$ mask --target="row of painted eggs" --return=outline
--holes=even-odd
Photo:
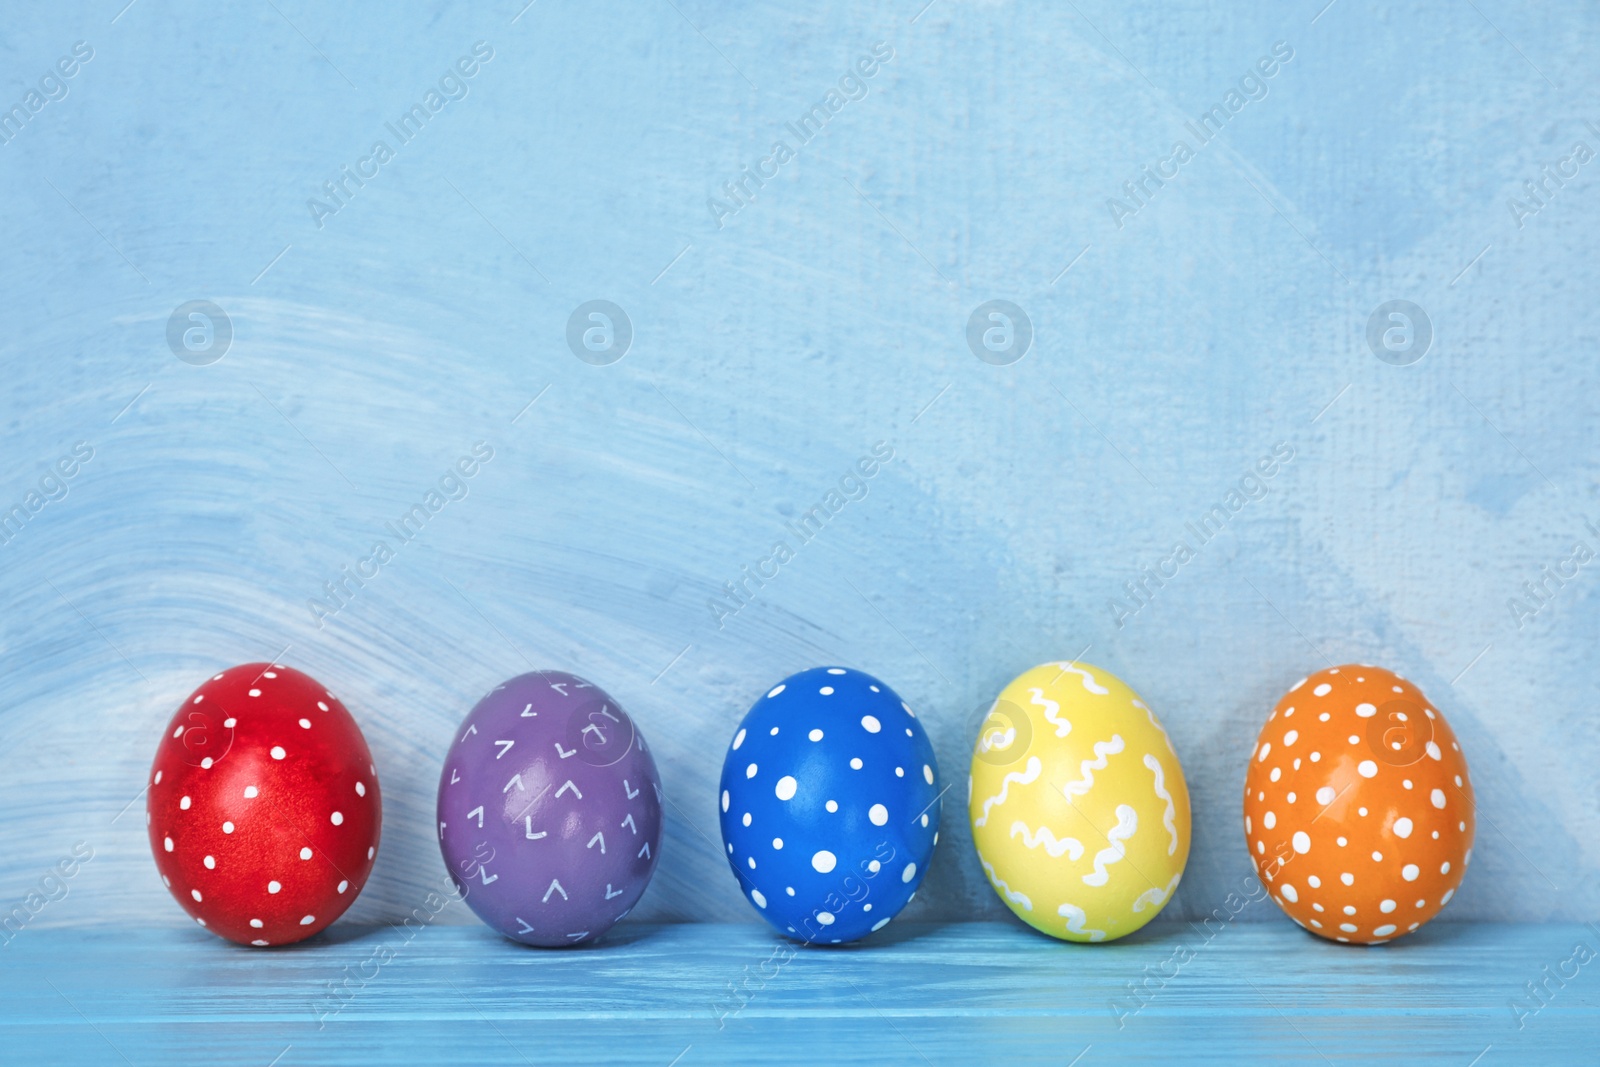
[[[155,756],[148,801],[149,834],[159,872],[176,899],[201,926],[232,941],[261,946],[298,942],[337,920],[359,893],[374,866],[381,822],[377,771],[356,722],[335,695],[300,671],[260,662],[231,668],[202,683],[175,714]],[[1273,899],[1302,928],[1340,942],[1377,943],[1414,931],[1450,901],[1471,855],[1474,807],[1464,756],[1447,722],[1414,685],[1382,668],[1347,664],[1297,682],[1277,704],[1251,753],[1245,782],[1244,826],[1249,855]],[[1126,684],[1099,668],[1064,661],[1032,668],[1001,691],[975,738],[967,786],[968,813],[982,869],[1000,899],[1029,926],[1066,941],[1106,942],[1137,930],[1159,913],[1178,887],[1190,849],[1190,804],[1182,766],[1158,717]],[[641,897],[659,860],[664,797],[651,753],[635,723],[607,693],[572,674],[544,670],[512,678],[479,701],[455,735],[441,771],[436,816],[439,845],[458,892],[482,921],[514,940],[542,947],[594,939],[627,914]],[[883,927],[912,899],[934,856],[944,792],[931,743],[910,706],[884,683],[861,671],[829,666],[796,673],[762,695],[741,722],[725,757],[718,802],[726,858],[752,906],[782,934],[811,943],[848,943]]]

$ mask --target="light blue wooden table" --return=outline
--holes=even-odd
[[[895,925],[859,948],[802,949],[749,924],[623,925],[592,949],[528,950],[475,927],[402,928],[339,926],[301,946],[261,953],[225,945],[198,929],[135,933],[111,927],[26,932],[0,958],[0,1056],[6,1063],[251,1064],[648,1064],[906,1063],[911,1064],[1305,1063],[1398,1062],[1455,1066],[1595,1062],[1600,1031],[1600,963],[1569,964],[1575,943],[1600,948],[1600,933],[1582,925],[1436,924],[1384,948],[1354,949],[1318,941],[1280,923],[1236,923],[1214,929],[1165,922],[1115,944],[1089,948],[1054,942],[1011,924]],[[1575,970],[1577,976],[1547,983],[1546,1005],[1530,999],[1524,984]]]

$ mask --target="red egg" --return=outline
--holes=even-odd
[[[154,760],[147,804],[149,837],[159,873],[177,901],[201,926],[231,941],[259,946],[288,944],[310,937],[340,917],[363,888],[373,866],[380,834],[381,808],[376,772],[363,734],[345,707],[317,681],[298,671],[276,664],[252,663],[218,673],[191,694],[169,722]]]

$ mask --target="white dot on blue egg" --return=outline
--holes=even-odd
[[[930,785],[934,784],[934,774],[930,765],[924,763],[923,773],[926,783]]]
[[[916,714],[910,709],[909,705],[902,701],[902,706],[905,711],[914,718]]]
[[[826,802],[825,807],[830,814],[838,811],[838,805],[836,801],[830,799]]]
[[[756,867],[756,863],[753,857],[749,857],[747,860],[747,863],[750,869],[754,870]]]
[[[844,669],[838,668],[829,668],[826,672],[832,675],[843,675],[847,673]]]
[[[820,687],[819,693],[825,696],[832,695],[834,691],[833,687],[829,686]]]
[[[739,750],[746,736],[746,730],[742,727],[738,732],[732,744],[732,750]]]
[[[759,907],[764,909],[767,905],[767,900],[760,890],[752,888],[750,893],[752,901]]]
[[[850,759],[850,765],[853,769],[860,770],[863,765],[862,760],[858,757]]]
[[[746,769],[746,775],[747,779],[755,777],[758,770],[757,764],[751,762]]]
[[[929,817],[926,813],[921,816],[921,825],[926,828],[929,824]]]
[[[823,925],[831,925],[836,921],[834,916],[831,912],[822,911],[817,914],[818,922]]]
[[[913,862],[906,865],[902,872],[901,879],[903,883],[909,883],[915,876],[917,869],[917,865]]]
[[[879,826],[887,825],[888,817],[888,813],[886,807],[882,804],[873,804],[869,810],[869,819],[874,825]]]
[[[774,698],[785,690],[785,684],[779,684],[767,693],[767,698]]]
[[[781,850],[783,847],[783,842],[782,838],[774,838],[772,843],[774,850]]]
[[[877,873],[881,868],[881,863],[877,860],[873,860],[868,863],[868,868],[871,873]]]
[[[884,919],[880,920],[872,926],[871,930],[874,932],[880,929],[888,923],[892,917],[885,917]]]
[[[825,733],[819,728],[813,728],[808,735],[810,741],[815,742],[821,741]]]
[[[770,733],[771,736],[776,736],[779,732],[779,727],[775,726],[771,728]]]
[[[788,801],[795,796],[797,789],[797,780],[792,776],[784,776],[776,783],[775,794],[779,800]]]
[[[752,814],[748,812],[742,816],[742,823],[745,827],[749,827],[752,822]]]
[[[867,732],[876,734],[880,731],[881,725],[879,721],[875,716],[869,715],[864,715],[861,720],[861,724]]]
[[[795,896],[795,891],[793,887],[786,887],[786,894],[792,897]]]
[[[726,813],[729,809],[730,801],[730,793],[725,789],[722,793],[721,803],[722,811]]]
[[[880,692],[879,686],[873,685],[869,685],[869,690],[875,693]]]
[[[820,873],[826,874],[834,870],[837,863],[837,857],[829,850],[819,850],[813,856],[811,862],[814,869]]]
[[[903,768],[897,766],[895,769],[895,773],[897,777],[904,777],[904,772]]]

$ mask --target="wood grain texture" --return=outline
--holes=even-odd
[[[0,106],[21,100],[79,39],[95,54],[1,149],[0,507],[19,502],[79,440],[95,455],[0,553],[0,913],[81,841],[95,856],[25,931],[107,922],[129,932],[183,925],[148,856],[140,794],[160,728],[185,694],[219,667],[278,655],[332,687],[363,725],[380,769],[387,811],[377,869],[350,922],[399,921],[444,877],[431,818],[440,759],[455,724],[492,685],[536,666],[588,675],[622,701],[650,738],[670,801],[661,865],[637,918],[757,923],[715,841],[715,783],[734,724],[757,696],[790,671],[837,661],[880,675],[920,710],[957,797],[978,717],[1005,683],[1032,664],[1080,654],[1127,680],[1162,717],[1184,762],[1195,810],[1193,859],[1167,917],[1200,919],[1251,877],[1240,834],[1243,761],[1274,700],[1308,669],[1350,659],[1380,662],[1413,679],[1447,714],[1467,751],[1481,808],[1479,845],[1450,919],[1588,921],[1600,915],[1595,567],[1585,567],[1519,630],[1506,605],[1600,521],[1594,162],[1519,225],[1506,202],[1591,132],[1597,8],[1513,0],[1307,3],[845,3],[394,3],[213,5],[116,0],[11,6],[0,43]],[[307,606],[481,439],[496,457],[330,620]],[[709,605],[882,439],[896,457],[736,615],[719,621]],[[895,55],[744,207],[718,224],[708,205],[881,40]],[[1107,607],[1279,441],[1296,457],[1129,620]],[[1281,40],[1295,56],[1134,215],[1113,220],[1107,206]],[[308,207],[481,39],[495,56],[320,227]],[[958,922],[1004,915],[955,816],[906,920]],[[1407,368],[1379,362],[1364,339],[1372,310],[1396,297],[1424,305],[1436,335],[1426,358]],[[964,338],[973,308],[995,297],[1024,306],[1037,335],[1015,366],[980,363]],[[626,308],[636,337],[621,363],[582,363],[564,340],[572,310],[601,297]],[[179,361],[165,339],[175,307],[215,300],[234,324],[231,350],[209,367]],[[1330,1015],[1313,1037],[1356,1043]]]
[[[51,930],[16,941],[0,977],[0,1037],[9,1063],[206,1063],[342,1064],[471,1062],[484,1064],[677,1063],[1004,1064],[1394,1062],[1444,1065],[1574,1063],[1589,1055],[1600,1018],[1600,979],[1587,964],[1537,1012],[1517,1016],[1510,1004],[1533,1005],[1522,985],[1571,956],[1575,942],[1600,948],[1600,934],[1590,927],[1439,923],[1380,950],[1329,945],[1284,924],[1232,924],[1206,935],[1197,926],[1160,923],[1116,944],[1088,947],[1055,942],[1010,923],[890,927],[869,946],[852,949],[807,948],[781,941],[748,924],[625,924],[590,950],[528,950],[479,929],[432,925],[408,939],[396,928],[343,927],[300,947],[253,953],[191,931]],[[328,1009],[327,989],[354,976],[337,1012]],[[1149,976],[1141,1011],[1126,986]],[[381,949],[393,947],[392,961],[372,965]]]

